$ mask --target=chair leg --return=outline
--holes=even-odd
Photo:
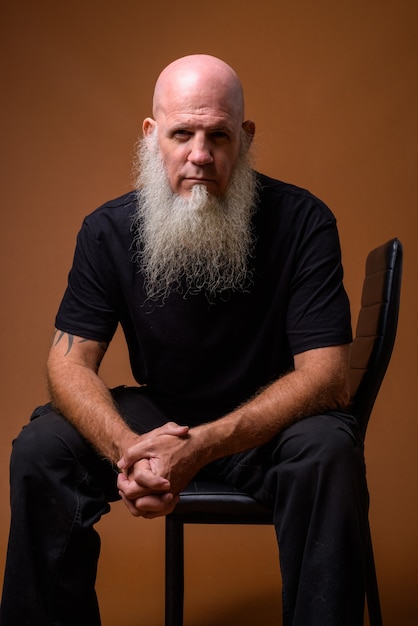
[[[165,557],[165,626],[183,626],[184,581],[184,526],[182,521],[175,515],[168,515],[166,518],[165,530],[166,534]]]
[[[370,626],[383,626],[383,625],[377,578],[372,543],[370,528],[370,524],[367,524],[366,549],[366,591],[369,620]]]

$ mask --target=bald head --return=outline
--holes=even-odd
[[[182,98],[193,97],[200,97],[200,105],[202,109],[210,108],[215,103],[228,110],[237,116],[237,120],[240,125],[243,121],[244,111],[244,102],[242,86],[237,74],[227,63],[213,56],[202,54],[186,56],[176,60],[169,65],[161,72],[155,87],[153,102],[153,114],[156,118],[160,110],[172,105],[174,98],[181,94]]]

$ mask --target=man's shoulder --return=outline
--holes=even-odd
[[[305,197],[321,203],[323,202],[306,188],[268,176],[257,171],[258,187],[261,192],[286,195],[301,198]]]
[[[125,217],[126,216],[134,216],[137,202],[137,191],[131,191],[118,197],[110,200],[102,204],[88,215],[84,218],[89,221],[101,220],[108,216],[116,219]]]
[[[131,191],[127,193],[104,203],[86,216],[83,221],[83,228],[94,233],[98,238],[101,234],[111,231],[112,233],[121,232],[127,233],[131,232],[133,222],[135,218],[137,203],[137,191]]]
[[[297,185],[273,178],[261,173],[257,173],[258,188],[260,204],[263,208],[269,206],[273,209],[285,209],[303,211],[311,211],[315,208],[328,218],[333,217],[331,210],[322,200],[307,189]]]

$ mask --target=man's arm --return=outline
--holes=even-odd
[[[295,356],[295,369],[268,386],[255,397],[226,416],[215,421],[190,429],[188,436],[181,439],[151,433],[131,448],[118,465],[127,472],[136,458],[148,458],[153,465],[155,472],[169,479],[174,494],[178,494],[202,467],[213,460],[259,446],[267,442],[275,435],[299,419],[327,411],[347,406],[349,399],[349,346],[345,345],[311,350]],[[154,516],[146,508],[141,500],[141,490],[137,487],[145,482],[141,472],[142,466],[138,464],[131,472],[130,481],[120,477],[132,514]]]
[[[99,367],[108,345],[56,330],[47,362],[47,375],[51,398],[56,407],[94,447],[100,454],[114,463],[131,447],[141,441],[141,436],[133,432],[123,420],[114,403],[111,394],[98,375]],[[145,485],[141,487],[142,504],[155,514],[174,507],[175,499],[170,491],[170,484],[166,477],[154,472],[147,459],[139,459],[141,466],[141,473],[145,478]],[[187,435],[188,428],[180,427],[173,423],[169,423],[155,431],[167,434],[169,438],[177,438]]]

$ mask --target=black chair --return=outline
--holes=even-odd
[[[367,257],[361,304],[351,356],[351,369],[352,409],[358,420],[364,438],[371,411],[391,357],[396,334],[400,297],[403,252],[401,241],[394,239],[371,251]],[[166,519],[166,539],[165,626],[183,626],[184,573],[184,524],[272,524],[272,512],[248,495],[221,483],[194,480],[184,491],[176,508]],[[366,592],[370,626],[383,626],[370,531],[368,526],[367,531],[368,548],[367,553]]]

